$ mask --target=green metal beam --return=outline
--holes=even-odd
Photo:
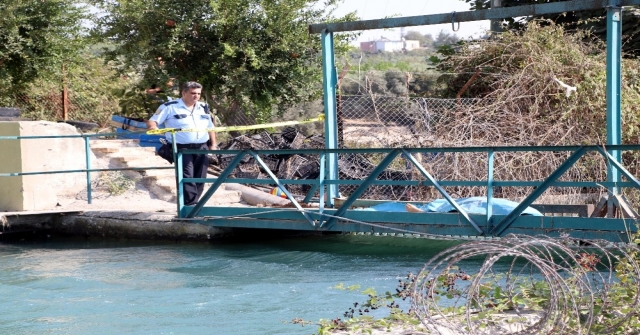
[[[185,217],[188,218],[192,218],[196,216],[201,210],[215,192],[225,181],[231,174],[236,167],[248,153],[247,151],[244,151],[239,154],[235,155],[233,159],[221,173],[217,179],[213,183],[209,188],[203,195],[196,205],[191,209]],[[186,182],[191,182],[191,180],[186,180]]]
[[[205,225],[220,227],[279,229],[309,231],[379,233],[425,234],[446,235],[449,239],[453,236],[476,237],[476,230],[464,221],[459,213],[424,213],[378,212],[347,210],[335,223],[321,227],[311,227],[299,212],[291,209],[274,210],[270,208],[236,208],[225,208],[225,217],[219,216],[219,212],[212,209],[203,209],[204,214],[210,213],[214,216],[207,216],[191,221]],[[637,227],[626,219],[597,218],[518,216],[509,227],[509,233],[536,235],[558,236],[565,234],[572,237],[585,239],[602,238],[615,242],[627,242],[629,235],[637,231]],[[325,215],[333,217],[338,213],[336,209],[325,209]],[[479,221],[483,219],[483,215],[471,214],[472,219]],[[318,209],[306,209],[307,213],[319,215]],[[505,219],[505,215],[495,215],[498,220]]]
[[[586,150],[584,147],[575,152],[562,164],[538,187],[528,196],[500,222],[490,231],[495,236],[501,236],[504,231],[514,222],[516,218],[520,216],[523,211],[528,207],[551,186],[551,184],[561,176],[570,168],[585,154]]]
[[[405,157],[412,163],[415,168],[419,170],[424,177],[428,179],[431,185],[435,187],[442,196],[455,208],[457,212],[461,214],[465,220],[467,222],[472,225],[477,232],[481,235],[485,233],[470,216],[457,203],[438,183],[424,168],[421,163],[416,160],[410,153],[403,149],[402,151]]]
[[[339,217],[358,199],[371,184],[387,167],[395,158],[401,151],[398,149],[392,149],[387,155],[370,174],[348,198],[343,204],[337,211],[335,215]],[[332,218],[326,222],[329,226],[336,222],[337,218]]]
[[[622,77],[621,72],[622,38],[622,10],[617,1],[611,0],[607,10],[607,86],[606,90],[607,112],[607,145],[618,145],[622,143],[621,126],[622,121],[621,108],[621,85]],[[609,182],[616,183],[621,181],[620,171],[609,164],[607,176]],[[621,152],[618,150],[610,150],[609,152],[616,162],[621,162]],[[608,190],[611,194],[616,195],[620,193],[620,189],[616,185]],[[613,213],[613,208],[610,203],[608,213]]]
[[[338,143],[337,108],[336,100],[337,88],[337,76],[335,64],[334,44],[333,33],[325,31],[321,35],[321,40],[323,61],[322,64],[323,74],[325,121],[325,148],[330,149],[338,149]],[[338,156],[334,153],[328,153],[326,165],[327,172],[326,177],[330,179],[338,179]],[[337,196],[339,192],[337,185],[328,185],[326,192],[328,196],[326,200],[331,208],[334,204],[333,198]]]
[[[573,0],[575,1],[558,2],[507,7],[473,11],[456,12],[430,15],[368,20],[344,22],[312,24],[308,27],[311,34],[317,34],[323,32],[341,32],[415,26],[441,24],[500,19],[518,17],[534,16],[548,14],[597,9],[603,9],[609,6],[616,6],[620,7],[625,6],[640,5],[640,0]]]

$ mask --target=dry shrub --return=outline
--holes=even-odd
[[[447,129],[441,128],[439,135],[458,141],[484,141],[491,144],[520,145],[562,145],[597,144],[606,143],[606,46],[585,31],[566,32],[562,26],[551,24],[544,26],[532,21],[524,32],[505,32],[498,38],[464,45],[459,52],[442,62],[441,67],[456,75],[443,76],[451,92],[458,92],[478,67],[482,72],[466,93],[476,98],[480,97],[493,102],[476,108],[456,110],[457,121]],[[624,59],[623,65],[622,105],[625,143],[637,143],[639,132],[638,123],[640,96],[640,62],[636,59]],[[578,89],[567,97],[566,90],[555,79]],[[467,131],[471,126],[475,131]]]
[[[464,95],[482,99],[485,103],[472,106],[460,106],[448,112],[453,113],[432,126],[436,140],[433,146],[532,146],[555,145],[594,145],[606,143],[606,45],[585,31],[567,31],[561,26],[550,23],[531,22],[525,31],[504,33],[496,38],[462,45],[458,52],[442,61],[440,68],[448,73],[440,79],[447,84],[450,95],[459,92],[477,69],[481,71]],[[567,158],[568,153],[522,153],[496,155],[496,180],[543,180]],[[640,143],[640,60],[624,58],[622,66],[622,87],[623,143]],[[606,162],[598,155],[588,155],[580,160],[562,179],[567,180],[606,180]],[[449,179],[474,177],[473,167],[486,166],[486,156],[470,154],[451,154],[446,165],[466,166],[468,169],[450,169],[442,176]],[[624,155],[624,164],[637,176],[638,156],[627,151]],[[559,82],[577,88],[571,93]]]

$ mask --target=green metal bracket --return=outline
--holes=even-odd
[[[400,152],[400,149],[392,149],[388,154],[378,165],[364,181],[358,187],[348,198],[335,213],[333,218],[329,219],[326,223],[329,227],[337,221],[336,217],[342,216],[347,210],[365,191],[371,184],[386,168],[395,158]]]
[[[229,164],[222,172],[217,179],[209,188],[203,195],[196,205],[186,216],[186,218],[192,218],[196,216],[201,210],[215,192],[224,182],[236,167],[248,153],[248,151],[243,151],[235,156]]]
[[[490,231],[495,236],[500,236],[526,208],[530,206],[541,194],[545,192],[547,188],[561,176],[579,160],[583,156],[586,151],[586,148],[582,147],[576,151],[551,174],[547,179],[528,196],[499,223]]]
[[[640,189],[640,182],[627,170],[610,154],[605,150],[601,148],[598,148],[598,150],[608,161],[615,169],[624,175],[628,180],[636,185],[636,187]],[[619,152],[621,151],[619,150],[615,150]]]
[[[493,149],[488,151],[487,178],[487,191],[486,226],[488,232],[492,224],[493,216],[493,205],[494,189],[493,191],[494,183],[494,160],[495,162],[494,155],[495,157]]]
[[[92,198],[91,177],[90,173],[91,165],[89,139],[89,137],[84,137],[85,149],[85,160],[87,172],[86,171],[87,193],[87,198],[88,204],[92,204]]]
[[[248,151],[252,156],[265,171],[270,178],[276,183],[277,187],[285,193],[287,197],[291,202],[302,214],[312,226],[316,226],[316,224],[312,218],[310,217],[284,185],[281,183],[277,177],[254,151]]]
[[[178,216],[180,217],[182,210],[184,206],[184,197],[183,199],[184,190],[182,180],[183,176],[182,159],[183,161],[182,153],[178,152],[175,132],[171,132],[172,142],[171,140],[174,164],[174,170],[176,182],[176,188],[177,194],[176,203]]]
[[[463,216],[466,221],[473,226],[480,235],[484,235],[484,232],[470,216],[457,203],[438,183],[424,168],[411,154],[404,149],[401,150],[403,154],[421,173],[425,177],[429,180],[429,181],[456,210],[459,214]]]

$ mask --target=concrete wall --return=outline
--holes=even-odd
[[[0,177],[0,210],[8,211],[18,208],[22,208],[22,197],[17,194],[16,190],[21,190],[22,186],[22,177],[14,176],[16,177]],[[19,172],[22,170],[21,147],[21,142],[13,140],[0,140],[0,155],[2,162],[0,165],[0,173],[8,173]],[[0,136],[20,136],[20,129],[16,126],[17,122],[0,122]]]
[[[409,51],[421,48],[420,47],[420,42],[416,40],[405,40],[404,43],[404,48],[408,51]]]
[[[0,165],[0,173],[39,172],[62,170],[77,170],[86,168],[84,138],[60,138],[58,139],[37,139],[3,140],[0,146],[0,155],[3,161]],[[52,209],[58,202],[58,197],[67,196],[73,196],[86,189],[86,173],[78,173],[54,174],[45,174],[22,176],[0,177],[0,211],[18,211]],[[39,121],[20,121],[16,122],[0,122],[0,136],[35,136],[78,135],[76,128],[68,124]],[[96,162],[94,154],[90,153],[92,162]],[[98,175],[94,172],[92,178]]]

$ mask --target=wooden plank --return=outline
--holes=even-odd
[[[0,121],[32,121],[31,119],[19,117],[8,117],[0,116]]]
[[[594,209],[594,205],[574,205],[552,204],[533,204],[529,206],[535,209],[546,215],[547,214],[557,213],[564,214],[575,214],[579,217],[589,217]]]
[[[590,217],[605,217],[607,214],[607,199],[606,197],[602,197],[596,206]]]
[[[629,218],[634,219],[638,217],[638,215],[636,212],[629,203],[627,199],[620,195],[613,195],[612,199],[619,212],[619,216],[623,218]]]
[[[67,214],[78,214],[84,211],[72,210],[65,210],[63,211],[35,211],[13,212],[4,212],[0,218],[3,227],[9,227],[19,225],[33,225],[52,222],[53,218]]]

